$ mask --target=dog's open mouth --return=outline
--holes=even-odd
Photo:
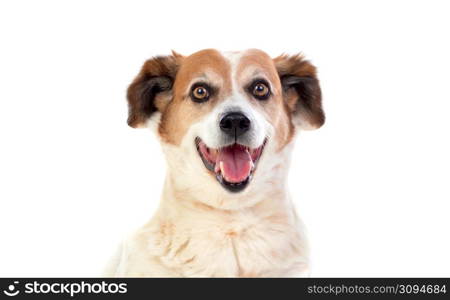
[[[217,180],[228,190],[232,192],[238,192],[243,190],[249,183],[256,168],[257,163],[263,151],[266,141],[259,147],[253,149],[236,143],[222,148],[217,149],[209,148],[198,136],[195,141],[199,154],[206,168],[215,174]]]

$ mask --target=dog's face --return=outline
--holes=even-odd
[[[325,122],[321,104],[321,93],[314,66],[300,56],[281,56],[273,59],[260,50],[249,50],[242,52],[221,53],[215,50],[204,50],[185,57],[178,54],[148,60],[128,90],[129,113],[128,124],[133,127],[149,126],[156,128],[168,161],[170,176],[178,182],[173,188],[180,193],[203,196],[199,200],[210,205],[226,208],[236,207],[236,202],[247,206],[251,201],[247,198],[257,192],[262,193],[271,185],[270,191],[277,190],[288,167],[289,146],[297,128],[318,128]]]

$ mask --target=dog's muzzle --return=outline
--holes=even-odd
[[[198,152],[206,168],[213,173],[221,185],[231,192],[237,192],[241,191],[247,186],[251,179],[257,163],[262,153],[266,141],[257,147],[253,148],[248,146],[248,139],[252,136],[248,134],[252,128],[251,120],[241,112],[232,111],[227,113],[220,118],[218,125],[223,136],[223,146],[218,148],[209,148],[198,136],[195,141]]]

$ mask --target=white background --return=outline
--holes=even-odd
[[[290,181],[299,212],[307,226],[312,247],[314,276],[450,276],[450,192],[449,188],[450,168],[449,8],[444,1],[221,1],[161,1],[123,1],[1,1],[0,9],[0,276],[96,276],[123,236],[147,221],[157,207],[165,167],[158,143],[149,131],[127,128],[125,90],[145,59],[157,54],[169,54],[171,49],[187,54],[209,47],[225,50],[260,48],[272,55],[302,51],[319,68],[328,123],[319,130],[300,134],[294,156]]]

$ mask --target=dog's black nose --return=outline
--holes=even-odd
[[[243,134],[249,130],[250,128],[251,123],[249,119],[243,114],[238,112],[231,112],[222,117],[219,124],[222,131],[230,135],[237,137]]]

